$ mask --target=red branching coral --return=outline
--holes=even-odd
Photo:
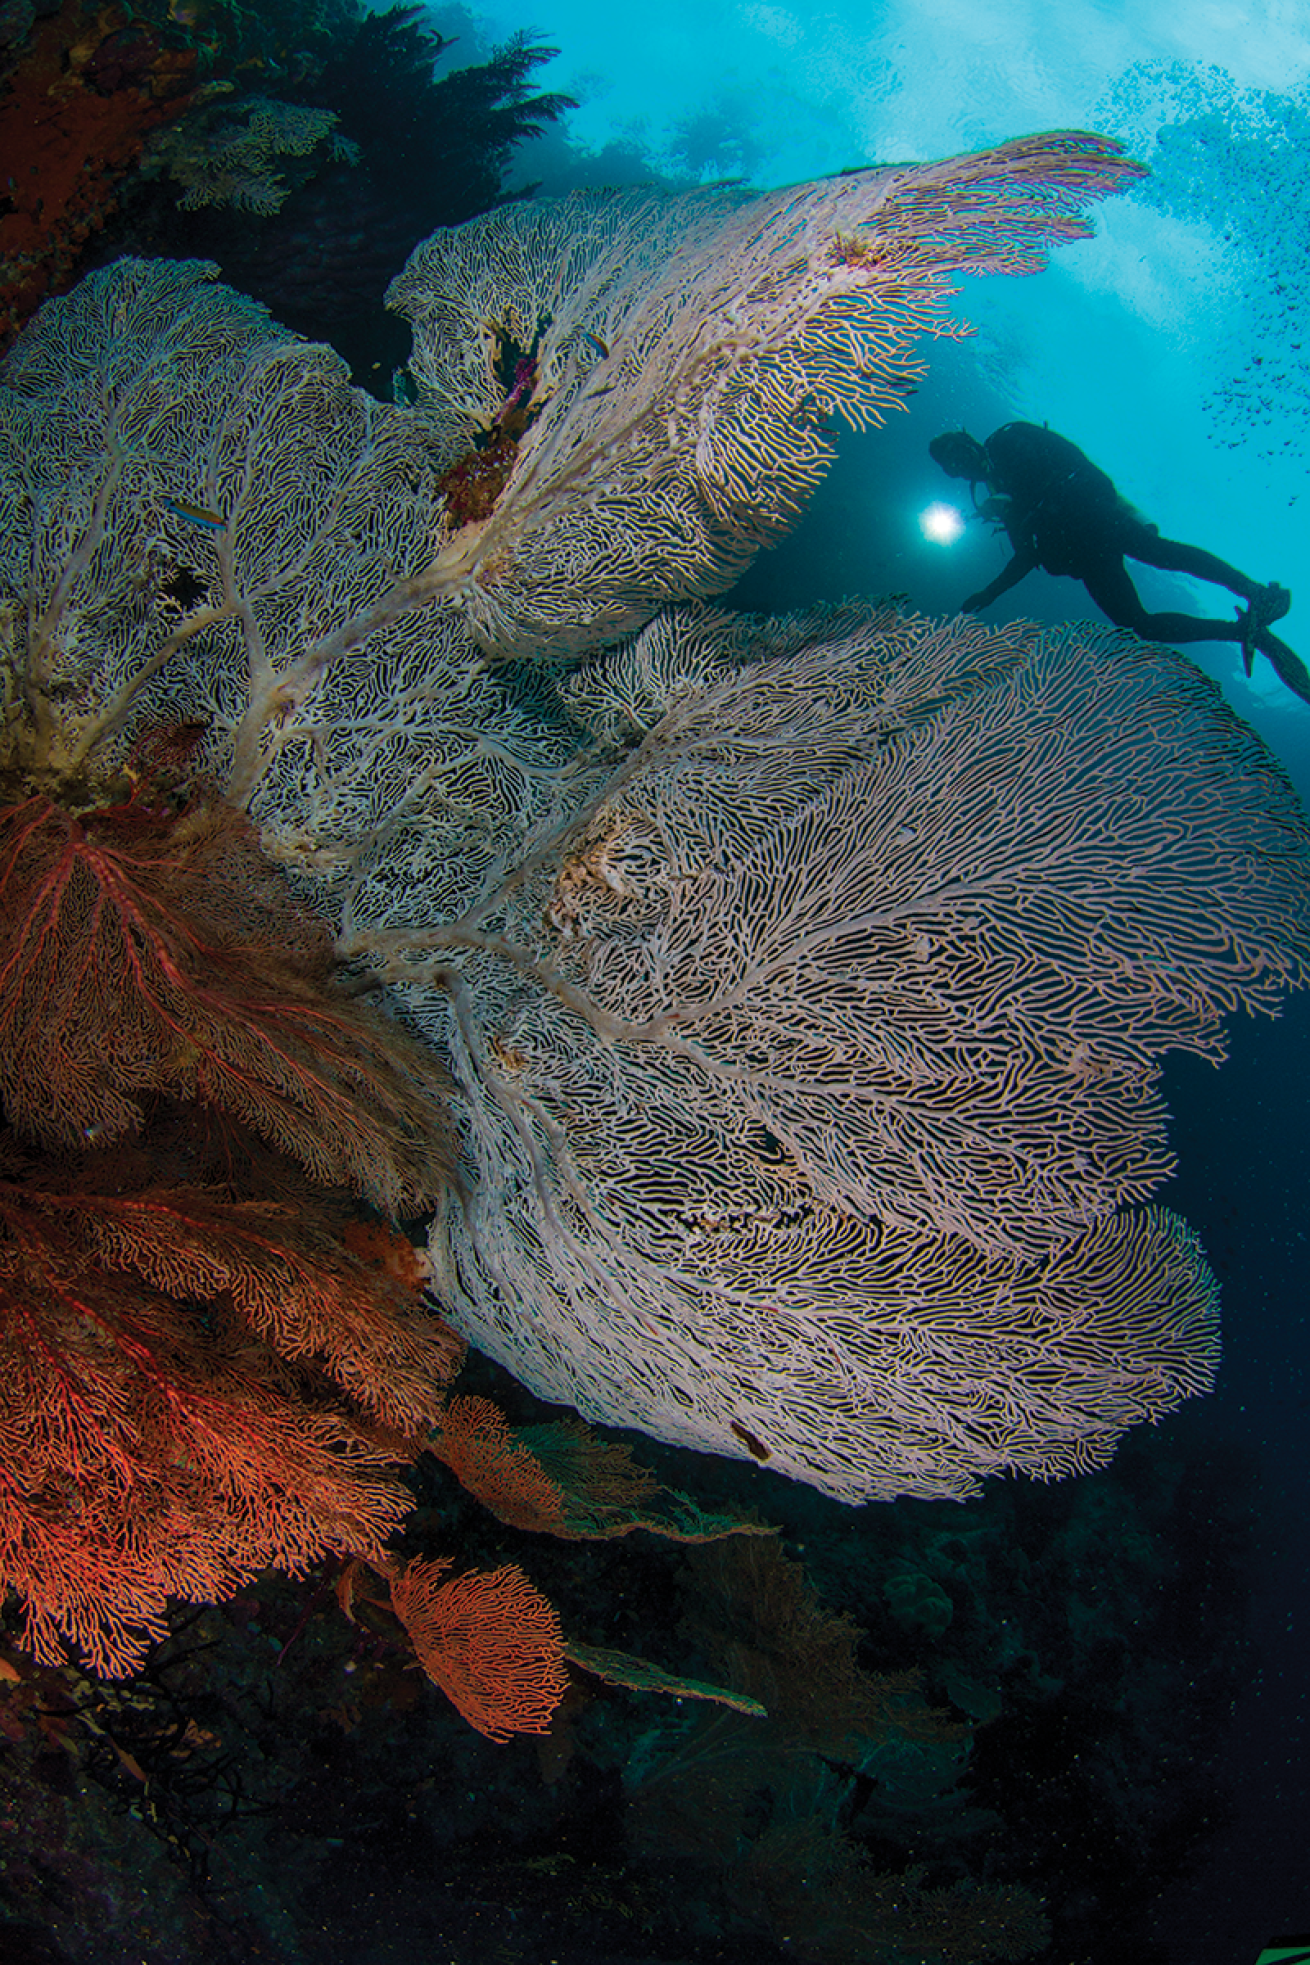
[[[392,1470],[417,1450],[463,1348],[438,1320],[422,1316],[393,1276],[349,1254],[330,1203],[304,1189],[295,1202],[230,1198],[195,1184],[164,1187],[147,1153],[94,1156],[74,1171],[24,1150],[11,1134],[0,1136],[0,1577],[25,1598],[27,1644],[49,1663],[71,1639],[98,1673],[133,1670],[148,1639],[162,1629],[167,1598],[216,1599],[269,1564],[297,1572],[324,1551],[375,1553],[411,1501]]]
[[[325,1551],[374,1557],[410,1502],[394,1471],[420,1451],[463,1354],[462,1341],[414,1302],[421,1267],[409,1243],[341,1198],[343,1185],[389,1209],[428,1203],[452,1164],[434,1064],[394,1025],[360,1007],[335,984],[330,940],[260,851],[250,823],[206,792],[178,790],[195,733],[163,731],[144,741],[102,801],[23,784],[10,766],[0,820],[0,1582],[23,1597],[28,1645],[46,1661],[71,1641],[100,1673],[130,1671],[162,1624],[168,1598],[216,1599],[269,1564],[297,1572]]]

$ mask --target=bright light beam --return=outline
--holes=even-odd
[[[919,521],[922,533],[930,541],[944,545],[953,544],[965,530],[965,519],[957,508],[944,502],[935,502],[923,511]]]

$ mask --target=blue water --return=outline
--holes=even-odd
[[[907,0],[901,5],[670,4],[619,17],[599,0],[569,0],[539,25],[562,49],[541,80],[584,99],[566,130],[601,155],[610,177],[627,161],[704,179],[740,173],[765,186],[863,163],[952,154],[1044,128],[1078,127],[1115,134],[1154,170],[1147,189],[1100,207],[1096,239],[1061,252],[1039,279],[963,281],[960,310],[979,330],[941,403],[981,436],[1008,416],[1049,423],[1081,445],[1168,536],[1203,544],[1259,577],[1295,586],[1306,560],[1305,469],[1310,430],[1310,298],[1303,212],[1310,16],[1275,3],[1228,10],[1076,3],[1058,11],[1021,0]],[[847,536],[865,575],[882,579],[898,501],[909,529],[920,499],[941,494],[941,480],[897,420],[868,447],[870,483],[855,491]],[[1304,773],[1310,718],[1260,665],[1248,686],[1232,653],[1204,649],[1200,657],[1293,770]],[[468,46],[517,22],[512,11],[435,7],[430,16]],[[548,191],[575,175],[553,132],[520,153],[519,173]],[[930,603],[969,592],[969,574],[945,568],[936,582],[918,565],[914,595]],[[1007,599],[1017,612],[1047,612],[1032,582]],[[1296,604],[1284,637],[1298,647]]]

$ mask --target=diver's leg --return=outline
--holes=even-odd
[[[1078,574],[1093,601],[1109,619],[1117,625],[1145,635],[1148,617],[1135,587],[1124,566],[1121,555],[1107,553],[1085,560]]]
[[[1245,619],[1208,619],[1175,612],[1147,613],[1121,560],[1106,557],[1088,565],[1081,576],[1092,599],[1112,621],[1137,633],[1141,638],[1169,644],[1211,641],[1245,643],[1249,634]],[[1133,549],[1127,549],[1135,558],[1141,556]]]
[[[1134,525],[1122,539],[1122,549],[1128,556],[1163,570],[1179,571],[1206,582],[1222,586],[1249,602],[1265,591],[1263,583],[1252,580],[1238,569],[1206,550],[1162,537],[1150,527]]]
[[[1236,639],[1242,642],[1246,670],[1249,675],[1258,632],[1288,613],[1291,603],[1290,591],[1276,583],[1259,584],[1214,554],[1181,542],[1161,538],[1156,528],[1136,522],[1125,528],[1117,541],[1128,556],[1165,570],[1180,571],[1207,582],[1225,587],[1248,602],[1248,615],[1241,620],[1238,636],[1225,635],[1217,639]],[[1164,638],[1179,639],[1175,633]],[[1194,634],[1191,639],[1204,638]]]
[[[1264,627],[1253,622],[1249,613],[1233,621],[1209,620],[1173,613],[1147,614],[1122,562],[1099,561],[1083,574],[1083,581],[1093,601],[1116,624],[1132,630],[1143,638],[1171,644],[1209,640],[1242,643],[1247,675],[1251,673],[1250,653],[1253,646],[1265,654],[1287,688],[1310,705],[1310,671],[1290,647]]]
[[[1171,612],[1143,614],[1140,622],[1131,624],[1142,638],[1169,644],[1189,643],[1210,641],[1244,643],[1247,637],[1244,619],[1230,620],[1197,617]]]

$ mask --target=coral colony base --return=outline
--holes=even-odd
[[[624,1533],[649,1490],[579,1431],[534,1457],[493,1412],[443,1405],[459,1342],[412,1305],[409,1243],[350,1239],[339,1191],[432,1221],[426,1271],[440,1316],[539,1392],[598,1420],[762,1464],[842,1498],[969,1495],[992,1472],[1058,1476],[1104,1463],[1121,1432],[1208,1387],[1218,1352],[1216,1287],[1190,1229],[1149,1199],[1170,1166],[1157,1073],[1171,1047],[1221,1058],[1225,1013],[1275,1009],[1310,961],[1310,833],[1277,764],[1188,662],[1112,629],[930,621],[877,603],[770,621],[708,605],[791,520],[831,457],[830,420],[875,421],[913,378],[912,338],[944,332],[951,273],[1036,271],[1049,244],[1086,235],[1083,207],[1140,174],[1107,140],[1060,133],[929,166],[865,171],[781,192],[595,193],[502,209],[420,246],[390,296],[414,324],[416,405],[384,406],[352,388],[331,349],[297,341],[200,263],[118,261],[42,311],[7,359],[0,410],[5,702],[0,1058],[6,1073],[4,1575],[28,1597],[39,1648],[71,1635],[105,1669],[129,1664],[169,1594],[219,1594],[259,1566],[335,1549],[372,1565],[431,1671],[493,1736],[544,1725],[561,1687],[559,1626],[516,1571],[448,1583],[381,1550],[404,1499],[385,1470],[431,1442],[479,1494],[560,1533]],[[504,1646],[469,1667],[479,1611]],[[666,1533],[723,1533],[677,1513]]]

